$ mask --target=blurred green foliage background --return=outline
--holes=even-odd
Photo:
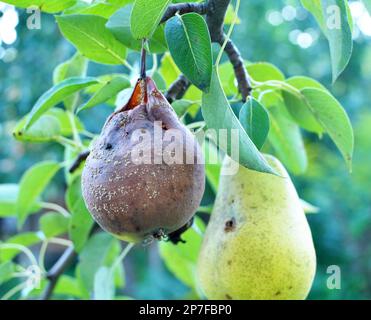
[[[314,299],[371,299],[371,169],[371,20],[369,16],[365,27],[366,11],[360,10],[360,1],[351,1],[351,7],[355,17],[354,52],[349,66],[336,83],[331,85],[331,67],[327,42],[313,19],[296,0],[275,1],[243,0],[239,15],[241,22],[235,29],[233,37],[245,60],[271,62],[280,68],[287,76],[302,75],[313,77],[325,85],[340,101],[349,113],[355,129],[356,143],[353,173],[349,174],[340,156],[326,136],[319,144],[316,137],[309,134],[305,136],[310,162],[309,169],[305,175],[293,177],[301,197],[320,208],[320,213],[308,216],[317,252],[318,268],[315,283],[309,298]],[[17,120],[27,113],[40,95],[52,86],[52,74],[54,67],[74,54],[74,48],[62,38],[52,16],[42,14],[42,30],[27,30],[26,25],[27,13],[19,10],[19,20],[15,27],[17,38],[0,41],[0,183],[17,183],[25,170],[37,161],[61,158],[62,148],[54,144],[21,144],[12,138],[11,133]],[[125,262],[127,283],[123,293],[134,298],[159,299],[192,298],[192,292],[169,272],[160,259],[156,245],[135,248]],[[88,130],[98,133],[107,115],[113,110],[108,107],[100,107],[83,114],[83,120]],[[340,266],[342,274],[341,290],[329,290],[326,285],[328,276],[327,269],[331,264]],[[64,187],[63,177],[60,173],[48,190],[48,196],[56,202],[63,203]],[[16,232],[15,223],[12,219],[0,220],[0,241]],[[111,67],[90,63],[88,73],[93,76],[108,72],[106,68],[116,72],[123,71],[123,67]],[[53,262],[60,252],[56,249],[48,264]],[[137,53],[131,53],[128,61],[137,59]],[[27,228],[33,228],[32,219]],[[213,194],[208,192],[208,198]]]

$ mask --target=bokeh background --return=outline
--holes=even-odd
[[[339,99],[350,115],[355,131],[356,143],[353,174],[349,174],[341,158],[331,142],[325,137],[319,143],[316,137],[309,134],[305,136],[310,162],[309,168],[305,175],[292,177],[301,197],[320,208],[320,213],[308,215],[317,252],[318,268],[314,286],[310,294],[309,299],[371,299],[371,82],[371,19],[361,1],[350,1],[354,22],[354,52],[349,66],[334,85],[331,84],[331,68],[327,41],[321,33],[314,19],[300,5],[296,0],[277,1],[243,0],[240,11],[241,23],[236,27],[233,37],[246,60],[253,61],[266,61],[275,64],[288,76],[305,75],[319,80]],[[25,170],[38,161],[61,158],[62,148],[55,144],[22,144],[12,138],[11,133],[17,121],[30,110],[39,96],[52,86],[52,73],[54,68],[73,54],[74,48],[62,38],[52,16],[42,14],[42,30],[27,30],[26,25],[27,13],[23,10],[17,10],[0,2],[0,183],[17,183]],[[163,299],[192,298],[192,293],[168,271],[160,259],[156,245],[135,248],[125,262],[127,284],[123,293],[137,299]],[[89,131],[98,133],[111,109],[100,106],[82,117]],[[54,179],[47,196],[55,202],[63,204],[65,186],[62,173]],[[335,264],[341,268],[341,290],[329,290],[326,285],[328,276],[327,267]],[[17,232],[14,219],[10,218],[0,220],[0,241]],[[93,76],[107,73],[107,68],[120,72],[123,68],[114,68],[90,63],[88,73]],[[37,216],[31,216],[25,229],[37,229]],[[52,264],[61,252],[57,249],[48,257],[47,266]],[[132,62],[138,57],[135,53],[128,56]]]

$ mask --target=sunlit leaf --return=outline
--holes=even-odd
[[[124,64],[126,55],[126,47],[116,39],[113,35],[105,26],[107,22],[107,19],[94,15],[67,15],[57,16],[56,19],[63,35],[85,56],[91,60],[99,63],[116,65],[117,64]]]
[[[165,32],[170,52],[175,62],[179,68],[195,86],[204,91],[208,91],[210,85],[212,69],[212,63],[211,42],[209,32],[205,20],[199,15],[194,13],[190,13],[180,16],[176,16],[169,20],[166,24]]]
[[[74,245],[75,251],[80,252],[84,246],[89,236],[92,227],[94,222],[88,210],[85,205],[81,192],[81,179],[77,178],[68,188],[66,194],[66,203],[68,208],[72,215],[69,225],[69,238],[73,241]]]
[[[237,117],[235,115],[223,91],[218,74],[217,67],[215,67],[213,73],[210,89],[208,93],[204,93],[202,105],[202,113],[209,129],[213,129],[217,132],[222,129],[225,129],[230,140],[232,136],[232,129],[234,129],[239,138],[239,143],[237,147],[239,150],[239,159],[233,159],[246,167],[261,172],[274,173],[273,169],[271,168],[255,146],[243,128]],[[227,146],[221,146],[227,154],[233,157],[231,143],[227,143]]]
[[[259,150],[262,148],[267,138],[269,132],[269,128],[270,124],[269,117],[267,110],[257,101],[253,98],[250,98],[242,107],[239,115],[239,119],[242,125],[246,132]]]
[[[46,162],[41,162],[35,165],[26,171],[22,177],[19,186],[19,190],[17,202],[17,212],[18,222],[17,220],[18,227],[21,227],[29,214],[35,202],[45,189],[50,181],[61,167],[61,164],[51,161],[44,161]]]
[[[131,15],[131,31],[135,39],[150,38],[160,22],[162,18],[164,13],[171,1],[172,0],[135,0],[133,8]]]

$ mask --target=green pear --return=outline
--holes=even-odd
[[[278,160],[271,156],[266,156],[269,163],[276,171],[279,176],[256,172],[240,166],[227,156],[224,160],[218,193],[212,215],[206,231],[205,236],[198,260],[197,275],[200,287],[208,299],[265,300],[272,299],[305,299],[310,291],[316,268],[316,257],[310,229],[295,188],[286,170]],[[225,174],[227,168],[231,168],[233,164],[237,165],[237,173],[232,175]]]

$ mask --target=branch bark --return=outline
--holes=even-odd
[[[208,6],[207,3],[177,3],[179,4],[174,4],[169,6],[166,11],[161,21],[162,24],[171,18],[177,13],[182,14],[189,13],[193,12],[196,13],[203,15],[207,13]]]
[[[73,261],[76,256],[76,254],[73,247],[68,247],[63,254],[54,265],[50,270],[47,275],[47,278],[49,281],[41,297],[41,300],[49,300],[51,297],[57,283],[60,277],[68,267],[72,261]]]
[[[174,102],[174,101],[182,98],[190,86],[191,84],[189,80],[183,75],[180,75],[176,81],[170,86],[165,96],[169,102],[170,103]]]
[[[79,154],[75,161],[74,162],[69,169],[69,173],[74,173],[80,166],[82,162],[86,160],[90,153],[90,151],[88,150]]]

